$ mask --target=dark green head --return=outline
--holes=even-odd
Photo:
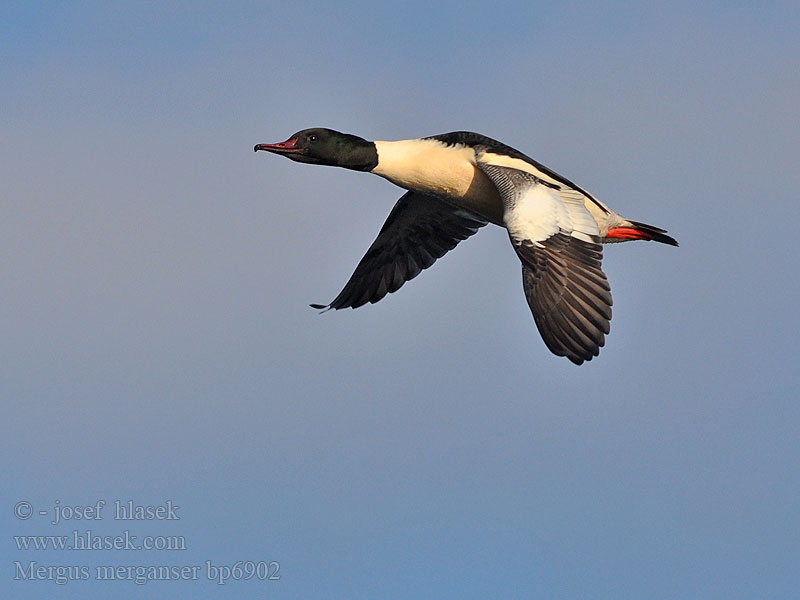
[[[312,128],[297,132],[284,142],[272,144],[259,144],[255,146],[254,151],[262,150],[285,156],[293,161],[306,163],[341,167],[355,170],[368,171],[374,168],[378,161],[377,153],[374,143],[353,135],[338,132],[330,129],[320,128]]]

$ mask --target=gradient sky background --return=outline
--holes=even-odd
[[[0,304],[2,596],[6,598],[789,598],[800,591],[800,403],[797,238],[800,141],[800,11],[795,3],[532,3],[186,3],[25,2],[0,7]],[[501,228],[486,228],[407,286],[373,306],[319,316],[306,305],[334,298],[402,192],[379,177],[299,164],[251,150],[309,126],[325,126],[374,139],[403,139],[462,129],[482,132],[518,148],[585,187],[626,216],[667,228],[682,247],[640,243],[606,247],[604,263],[616,300],[611,334],[599,358],[579,368],[549,353],[539,338],[522,293],[518,260]],[[15,560],[46,565],[231,565],[238,561],[280,561],[280,582],[175,582],[13,582]],[[49,526],[48,518],[14,519],[14,504],[25,499],[36,508],[93,504],[98,500],[180,505],[181,521],[166,523],[75,522]],[[17,551],[11,535],[69,535],[73,529],[104,535],[184,535],[187,551]]]

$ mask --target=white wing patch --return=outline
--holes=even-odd
[[[539,244],[557,233],[564,233],[587,242],[596,242],[599,235],[598,225],[587,209],[582,195],[571,189],[563,190],[559,184],[545,180],[527,170],[516,168],[527,163],[478,149],[476,156],[479,167],[490,177],[497,187],[504,202],[504,222],[514,241],[519,242],[526,239]],[[515,166],[509,166],[508,162],[513,162]]]
[[[518,193],[513,204],[504,208],[504,224],[514,240],[528,239],[535,242],[541,242],[562,230],[571,231],[571,227],[568,210],[557,198],[555,191],[531,180],[525,188],[517,187]]]
[[[600,222],[605,220],[605,214],[610,211],[607,206],[583,190],[574,187],[555,177],[549,173],[524,160],[506,155],[493,152],[487,148],[475,147],[477,160],[489,164],[502,167],[507,167],[531,174],[541,181],[552,185],[558,190],[562,200],[567,201],[576,199],[585,204],[587,209]]]

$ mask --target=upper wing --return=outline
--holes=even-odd
[[[407,281],[412,279],[463,240],[474,234],[487,222],[463,209],[456,208],[435,197],[413,192],[408,192],[398,200],[376,238],[357,266],[353,274],[339,295],[328,305],[311,304],[313,308],[327,309],[356,308],[368,302],[375,303],[389,293],[395,292]]]
[[[531,173],[544,183],[553,183],[564,201],[570,201],[578,199],[602,214],[610,213],[610,209],[585,190],[563,176],[516,149],[482,134],[465,131],[457,131],[429,137],[447,144],[467,144],[476,148],[483,148],[487,154],[494,154],[495,159],[500,159],[504,166],[513,167]]]
[[[529,172],[506,166],[491,164],[493,154],[478,150],[478,165],[495,184],[504,202],[504,221],[515,249],[522,263],[524,290],[537,327],[548,348],[557,356],[565,356],[575,364],[581,364],[597,356],[610,329],[612,297],[607,279],[601,267],[602,253],[598,227],[579,196],[564,195],[558,183],[541,179]]]

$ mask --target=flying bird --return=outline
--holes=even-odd
[[[378,235],[339,294],[327,305],[311,304],[316,309],[354,308],[377,301],[398,289],[488,222],[505,228],[522,265],[523,288],[537,328],[550,351],[579,365],[597,356],[610,330],[612,296],[602,265],[602,243],[649,240],[675,246],[679,244],[662,229],[624,218],[576,184],[513,148],[481,134],[459,131],[424,138],[395,141],[374,141],[324,128],[312,128],[297,132],[284,142],[256,145],[254,149],[279,154],[297,162],[340,167],[379,175],[407,191],[396,203]]]

